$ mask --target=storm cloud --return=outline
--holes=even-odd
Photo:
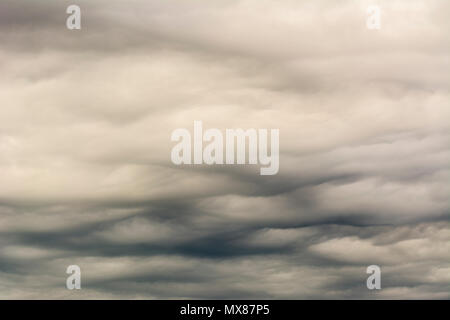
[[[104,299],[176,298],[369,299],[450,299],[450,197],[449,20],[450,4],[447,0],[307,1],[232,0],[76,1],[82,12],[82,30],[66,29],[68,1],[2,0],[0,10],[0,299]],[[280,170],[276,176],[261,176],[257,165],[176,166],[170,161],[172,130],[192,127],[194,120],[202,120],[205,128],[275,128],[280,130]],[[366,267],[374,263],[382,268],[382,290],[374,292],[366,289]],[[66,290],[66,267],[75,264],[82,269],[82,290]],[[381,30],[369,30],[366,26],[366,8],[374,2],[382,8]]]

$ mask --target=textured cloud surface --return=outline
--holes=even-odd
[[[284,299],[339,298],[450,299],[450,193],[449,22],[450,2],[443,0],[376,0],[382,11],[381,30],[366,29],[366,7],[374,1],[284,1],[253,0],[77,1],[82,13],[82,30],[66,29],[68,1],[1,0],[0,11],[0,299],[191,298],[280,298]],[[257,166],[175,166],[170,162],[171,132],[178,127],[192,130],[193,120],[202,120],[205,128],[280,128],[280,172],[274,176],[260,176]],[[374,263],[382,268],[382,291],[366,290],[366,267]],[[65,287],[66,267],[75,264],[82,269],[82,290],[69,291]]]

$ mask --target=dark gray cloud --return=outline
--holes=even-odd
[[[339,6],[333,1],[195,1],[77,1],[82,10],[82,30],[70,31],[65,28],[66,10],[71,1],[5,1],[0,2],[0,205],[0,298],[83,298],[327,298],[449,298],[450,280],[449,176],[450,147],[449,117],[448,2],[443,0],[377,1],[383,10],[381,30],[369,32],[365,25],[365,10],[370,1],[343,1]],[[170,162],[170,133],[177,128],[192,128],[193,120],[202,120],[206,128],[280,128],[280,172],[274,176],[261,176],[255,166],[176,167]],[[366,266],[373,264],[382,266],[382,290],[375,293],[365,288]],[[82,270],[82,290],[74,292],[65,289],[66,266],[78,263]]]

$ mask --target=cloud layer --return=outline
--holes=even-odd
[[[82,30],[72,32],[65,27],[67,1],[3,0],[0,7],[0,298],[12,299],[183,298],[272,298],[291,299],[414,298],[450,299],[449,165],[450,161],[448,23],[449,2],[444,0],[376,0],[382,9],[382,29],[375,31],[366,29],[366,8],[373,1],[270,1],[266,0],[150,1],[77,1],[82,11]],[[260,176],[258,166],[175,166],[170,162],[171,132],[178,127],[192,130],[193,120],[202,120],[205,128],[280,128],[280,172],[275,176]],[[365,287],[366,267],[373,263],[382,267],[382,291],[372,292]],[[82,271],[82,291],[65,290],[66,266],[78,264]]]

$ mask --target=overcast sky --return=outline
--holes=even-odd
[[[417,298],[450,299],[450,158],[449,59],[450,1],[444,0],[303,0],[173,0],[145,1],[91,0],[63,1],[1,0],[0,13],[0,298],[6,299],[263,298],[286,299]],[[260,176],[258,166],[174,166],[170,159],[172,130],[192,127],[194,120],[202,120],[204,128],[280,128],[280,170],[276,176]],[[382,290],[370,292],[366,287],[366,267],[374,263],[382,268]],[[72,3],[81,6],[82,30],[66,29],[66,7]],[[66,267],[75,264],[81,266],[82,290],[66,290]],[[366,29],[366,7],[374,3],[382,8],[381,30]]]

